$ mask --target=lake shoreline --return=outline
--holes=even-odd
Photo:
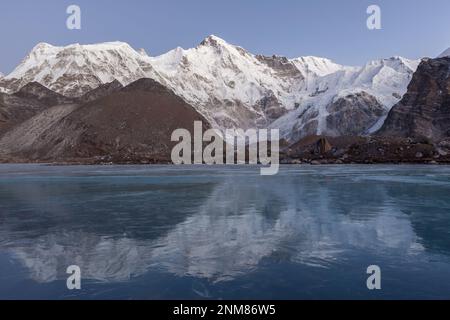
[[[434,160],[414,161],[391,161],[381,162],[377,161],[351,162],[334,161],[329,159],[323,159],[321,160],[304,161],[296,160],[289,162],[284,161],[280,162],[280,166],[298,166],[302,165],[307,166],[325,166],[334,165],[339,166],[362,165],[370,166],[371,165],[407,165],[448,166],[450,165],[450,161],[438,161]],[[193,166],[202,166],[211,167],[211,165],[204,164],[198,165],[194,164],[184,165],[177,165],[167,162],[99,162],[91,161],[70,161],[52,162],[40,161],[36,162],[18,161],[10,161],[6,162],[0,161],[0,165],[36,165],[59,166],[168,166],[172,167]],[[261,166],[263,165],[243,164],[225,164],[219,165],[215,164],[214,166],[227,166],[225,167],[234,166]]]

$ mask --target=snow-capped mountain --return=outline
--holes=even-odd
[[[257,128],[268,127],[279,128],[285,138],[294,139],[310,134],[329,134],[333,135],[355,133],[360,134],[382,125],[385,114],[404,94],[419,62],[397,57],[374,61],[362,67],[343,66],[324,58],[304,57],[293,59],[277,56],[270,57],[253,54],[240,47],[230,44],[216,36],[209,36],[196,47],[191,49],[177,48],[158,57],[150,57],[144,50],[136,51],[126,43],[118,42],[89,45],[72,45],[65,47],[55,47],[48,44],[38,44],[12,73],[0,80],[0,84],[12,91],[16,91],[29,82],[38,82],[59,93],[69,96],[79,96],[104,84],[117,80],[124,86],[141,78],[151,78],[167,86],[193,106],[214,126],[220,128]]]
[[[443,52],[443,53],[438,56],[438,58],[450,57],[450,48],[448,48],[448,49]]]
[[[242,128],[265,127],[273,121],[294,108],[300,83],[305,79],[303,74],[298,70],[292,62],[285,58],[275,56],[271,57],[255,56],[244,49],[227,43],[218,37],[210,36],[203,41],[198,47],[187,50],[178,48],[166,54],[151,59],[151,64],[168,85],[179,95],[183,97],[202,112],[216,125],[223,128],[238,127]]]
[[[10,89],[15,91],[30,82],[37,82],[61,94],[72,97],[79,96],[103,84],[117,80],[124,84],[128,84],[136,80],[152,75],[152,68],[146,60],[147,56],[137,52],[126,43],[118,42],[113,42],[94,45],[82,45],[76,44],[65,47],[58,47],[43,43],[38,44],[14,71],[4,78]]]
[[[209,36],[197,48],[186,50],[178,48],[164,55],[152,59],[152,66],[172,89],[187,100],[218,127],[239,127],[244,128],[269,126],[280,129],[284,138],[296,139],[309,134],[360,134],[381,126],[389,109],[401,99],[419,62],[399,57],[374,61],[362,67],[352,67],[339,65],[327,59],[315,57],[302,57],[290,60],[279,56],[268,57],[252,54],[240,47],[232,45],[217,37]],[[357,118],[352,119],[354,104],[357,100]],[[358,122],[356,132],[352,127],[352,120]],[[337,129],[344,121],[346,126]],[[354,95],[358,95],[356,99],[350,99]],[[341,102],[347,97],[346,104]],[[341,106],[335,107],[336,101]]]
[[[357,133],[351,129],[359,125],[358,134],[374,131],[381,126],[388,112],[403,96],[420,61],[406,59],[401,57],[372,61],[362,67],[343,67],[335,72],[309,78],[299,102],[297,110],[290,112],[271,124],[271,128],[280,128],[282,136],[289,139],[302,137],[311,134],[342,135]]]

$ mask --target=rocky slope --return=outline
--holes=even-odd
[[[171,151],[175,143],[170,141],[172,132],[176,129],[183,128],[193,132],[194,120],[204,121],[205,129],[208,125],[206,120],[189,105],[167,88],[150,79],[141,79],[124,88],[96,100],[80,105],[74,104],[54,106],[45,110],[16,126],[1,137],[0,142],[0,157],[5,161],[46,161],[96,163],[112,162],[117,163],[138,163],[169,162]]]
[[[326,118],[327,133],[333,136],[356,135],[363,133],[369,129],[382,117],[386,114],[386,108],[373,96],[368,94],[363,91],[363,92],[358,93],[339,98],[335,101],[329,104],[326,109],[328,115]]]
[[[450,57],[444,57],[446,58],[426,59],[421,63],[410,84],[407,92],[399,104],[396,105],[391,111],[379,133],[384,136],[415,137],[426,137],[435,141],[439,141],[450,137]]]
[[[59,93],[72,97],[79,97],[105,84],[117,81],[123,86],[142,78],[151,78],[172,90],[195,108],[216,128],[262,128],[267,127],[280,128],[283,138],[293,141],[310,134],[348,134],[370,132],[380,127],[388,110],[401,99],[419,62],[397,57],[374,61],[362,67],[341,66],[327,59],[314,57],[303,57],[292,59],[276,56],[269,57],[253,54],[242,48],[231,44],[215,36],[209,36],[195,48],[186,50],[178,48],[158,57],[150,57],[144,52],[137,52],[127,44],[118,42],[84,46],[76,44],[65,47],[56,47],[46,44],[39,44],[11,74],[0,80],[0,87],[13,93],[29,82],[38,82]],[[362,123],[342,128],[337,122],[343,120],[347,123],[353,121],[348,118],[351,109],[363,109],[357,117]],[[347,101],[344,107],[342,98]],[[384,109],[379,113],[378,106]]]
[[[123,86],[119,81],[115,80],[114,81],[110,83],[104,84],[91,91],[90,91],[79,98],[77,100],[81,102],[81,103],[85,103],[97,100],[98,99],[109,95],[113,93],[118,91],[123,88]]]
[[[73,103],[72,99],[67,98],[46,88],[46,87],[34,82],[26,85],[17,92],[13,94],[0,93],[0,136],[15,126],[48,108],[55,105]]]
[[[55,92],[36,82],[31,82],[23,86],[20,90],[13,94],[15,96],[24,99],[33,100],[37,101],[43,105],[47,106],[51,106],[61,104],[67,104],[74,103],[75,99],[66,97],[61,94]]]
[[[450,141],[444,141],[438,144],[434,144],[429,141],[422,139],[416,139],[408,138],[375,136],[371,137],[343,136],[338,137],[320,136],[308,136],[282,150],[281,155],[281,163],[294,164],[304,163],[307,164],[368,164],[385,163],[446,164],[450,164]]]

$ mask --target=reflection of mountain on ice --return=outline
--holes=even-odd
[[[35,245],[31,247],[24,247],[14,248],[13,252],[30,272],[32,279],[38,282],[50,282],[61,279],[67,279],[66,268],[71,265],[77,265],[81,267],[83,278],[101,281],[112,281],[119,282],[129,280],[133,274],[141,274],[145,273],[147,266],[146,261],[142,261],[140,249],[134,240],[124,238],[115,240],[89,234],[81,233],[72,233],[66,234],[62,233],[54,235],[47,235],[39,238]]]
[[[354,220],[349,216],[336,217],[333,213],[333,203],[325,188],[320,191],[320,197],[310,199],[306,190],[295,190],[294,186],[287,183],[284,189],[273,189],[271,185],[247,185],[244,191],[230,180],[216,189],[213,195],[198,214],[189,218],[177,227],[165,237],[159,240],[153,255],[170,272],[179,275],[188,275],[219,280],[231,279],[254,270],[262,259],[276,256],[294,262],[324,267],[335,262],[339,259],[344,248],[353,247],[361,248],[384,247],[403,253],[412,253],[422,249],[408,220],[395,218],[392,212],[380,210],[380,214],[366,220]],[[280,213],[276,216],[265,215],[265,212],[274,210]]]
[[[325,268],[338,263],[348,248],[377,252],[381,250],[390,250],[394,253],[412,255],[423,250],[409,220],[395,213],[386,189],[380,185],[367,191],[367,208],[361,205],[352,207],[351,201],[348,207],[342,207],[344,202],[337,198],[337,191],[346,187],[336,181],[325,181],[304,176],[299,178],[307,181],[303,184],[294,183],[299,177],[279,176],[277,183],[265,183],[253,177],[227,178],[216,186],[201,206],[195,210],[193,215],[186,215],[184,220],[176,222],[169,231],[151,239],[130,237],[125,235],[78,231],[70,231],[70,225],[63,226],[48,235],[45,229],[39,237],[9,243],[8,247],[29,271],[33,279],[40,282],[49,282],[68,277],[65,273],[67,266],[75,264],[81,266],[83,278],[111,282],[127,281],[130,277],[144,275],[150,267],[179,276],[189,276],[207,279],[211,281],[227,281],[256,270],[263,259],[276,259]],[[12,222],[6,221],[1,230],[1,238],[8,238],[8,230],[19,230],[18,225],[7,225]],[[128,227],[140,228],[139,224]],[[13,224],[21,224],[16,219]]]

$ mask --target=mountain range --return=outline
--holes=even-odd
[[[0,87],[9,92],[15,92],[28,83],[37,82],[56,92],[69,97],[78,97],[102,85],[116,80],[125,86],[141,78],[151,78],[169,88],[193,106],[217,128],[264,128],[270,126],[279,128],[284,138],[297,139],[310,134],[358,134],[375,129],[392,106],[398,102],[405,92],[419,61],[396,57],[373,61],[361,67],[342,66],[324,58],[308,57],[289,59],[284,57],[255,55],[240,47],[230,44],[215,36],[209,36],[195,48],[185,50],[180,47],[158,57],[150,57],[143,52],[138,52],[125,43],[118,42],[93,45],[70,45],[66,47],[55,47],[44,43],[38,44],[14,71],[2,79]],[[336,125],[351,109],[352,101],[358,104],[358,125],[341,127]],[[338,113],[334,112],[337,103],[346,109]],[[372,107],[374,100],[378,105]]]
[[[444,52],[439,59],[411,60],[399,56],[372,61],[361,67],[340,65],[328,59],[310,56],[291,59],[285,57],[256,55],[238,46],[230,44],[217,36],[209,36],[193,49],[178,48],[156,57],[148,56],[144,50],[135,50],[124,42],[114,42],[91,45],[73,45],[58,47],[43,43],[38,44],[13,72],[0,78],[0,154],[20,155],[37,160],[88,157],[95,157],[107,154],[112,158],[122,154],[138,154],[140,160],[162,150],[166,159],[170,144],[166,137],[159,148],[153,149],[156,140],[150,141],[146,135],[151,134],[163,138],[183,116],[186,120],[203,119],[207,126],[221,129],[234,128],[279,128],[282,137],[289,145],[311,136],[339,137],[372,135],[379,131],[388,135],[399,132],[391,129],[394,117],[399,117],[400,105],[413,105],[419,98],[412,99],[409,90],[416,90],[415,98],[427,92],[430,97],[436,93],[442,97],[432,103],[441,103],[442,110],[447,110],[446,90],[435,91],[435,83],[444,84],[448,76],[442,66],[426,71],[424,65],[440,59],[446,66],[450,49]],[[428,81],[429,86],[422,88],[421,83],[434,76],[441,78],[437,83]],[[161,124],[160,130],[144,129],[143,124],[151,126]],[[433,138],[445,138],[447,133],[440,134],[425,134]],[[402,129],[409,126],[398,120],[394,120]],[[139,127],[143,135],[133,135]],[[438,126],[440,132],[447,125],[443,124]],[[428,71],[427,77],[418,75]],[[156,102],[166,108],[157,107]],[[135,118],[128,116],[134,112]]]

